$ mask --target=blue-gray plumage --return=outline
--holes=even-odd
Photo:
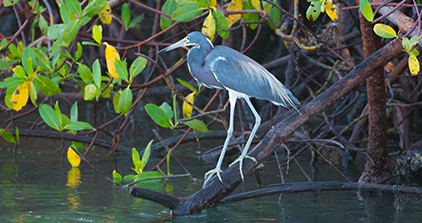
[[[230,103],[230,120],[228,134],[218,161],[216,168],[206,173],[204,187],[215,173],[221,182],[221,165],[233,131],[233,123],[236,100],[243,97],[255,116],[255,123],[248,140],[241,154],[230,166],[238,162],[241,176],[243,181],[242,164],[244,158],[249,158],[256,162],[255,158],[247,156],[248,149],[260,124],[261,118],[248,98],[252,97],[270,101],[275,104],[280,106],[297,108],[300,103],[284,85],[275,78],[272,74],[259,64],[250,58],[237,51],[225,46],[218,46],[214,47],[207,37],[200,32],[191,32],[185,38],[170,46],[158,52],[170,51],[179,47],[190,47],[187,58],[188,67],[193,78],[208,88],[224,89],[228,91]]]

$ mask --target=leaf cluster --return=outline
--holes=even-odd
[[[163,176],[160,172],[154,171],[144,171],[144,169],[148,162],[150,155],[151,150],[151,146],[153,142],[153,140],[151,140],[146,147],[143,155],[141,160],[138,152],[134,147],[132,150],[132,159],[134,167],[132,167],[132,170],[136,172],[136,174],[130,174],[123,177],[115,170],[113,170],[113,180],[119,184],[122,180],[126,182],[131,182],[145,179],[157,177],[161,177]],[[159,180],[151,180],[148,182],[157,182],[161,180]],[[140,184],[142,183],[137,183]]]

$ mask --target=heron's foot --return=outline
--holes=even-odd
[[[214,174],[218,174],[217,175],[221,183],[223,183],[220,173],[224,172],[219,168],[221,167],[216,167],[215,169],[208,171],[205,175],[205,180],[203,185],[203,189],[205,187],[208,181],[212,178]]]
[[[228,166],[230,167],[238,162],[239,162],[239,169],[242,181],[244,181],[244,178],[242,170],[243,164],[243,160],[246,158],[250,159],[256,163],[257,163],[256,159],[254,157],[248,156],[241,156],[243,155],[240,156],[233,162]]]

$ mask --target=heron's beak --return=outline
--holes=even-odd
[[[181,40],[163,49],[156,53],[156,55],[162,52],[165,52],[170,51],[177,48],[182,47],[184,47],[188,45],[189,41],[186,37]]]

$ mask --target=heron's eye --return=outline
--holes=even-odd
[[[190,41],[190,39],[191,38],[187,37],[187,41]]]

